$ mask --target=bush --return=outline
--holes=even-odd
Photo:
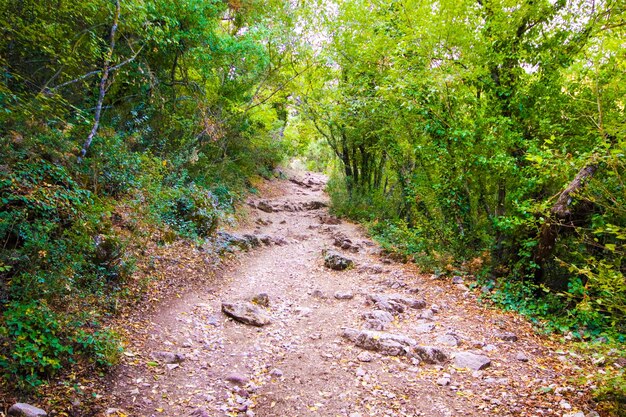
[[[87,322],[71,319],[50,309],[45,302],[14,303],[8,305],[3,317],[3,324],[0,328],[0,369],[5,379],[14,381],[23,389],[30,389],[42,384],[46,378],[52,376],[68,364],[73,363],[81,357],[98,366],[109,366],[117,363],[121,349],[117,336],[108,330],[99,328],[99,324],[92,319]]]
[[[0,327],[0,335],[2,339],[2,348],[0,356],[0,366],[5,378],[14,380],[23,387],[40,385],[43,378],[50,376],[60,369],[69,359],[73,353],[73,349],[67,342],[61,326],[55,313],[42,303],[31,302],[27,304],[13,303],[9,305],[7,311],[3,314],[4,325]]]
[[[202,238],[210,236],[216,229],[218,224],[217,199],[207,190],[202,189],[192,184],[186,187],[182,186],[168,189],[160,210],[161,218],[164,223],[167,224],[183,236],[193,238]]]

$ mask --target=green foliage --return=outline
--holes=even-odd
[[[36,386],[42,383],[41,378],[51,375],[60,369],[73,353],[72,346],[68,345],[64,339],[62,327],[53,311],[43,305],[33,302],[25,304],[13,304],[9,305],[3,316],[4,324],[0,329],[0,335],[4,343],[0,359],[0,367],[6,377],[17,377],[17,382],[28,385]],[[7,345],[11,346],[10,350],[5,349]]]
[[[318,66],[306,75],[296,123],[325,140],[339,164],[329,188],[336,213],[371,223],[372,232],[385,246],[438,270],[466,269],[474,259],[482,259],[481,274],[498,283],[498,303],[553,322],[555,327],[625,332],[624,229],[626,225],[624,177],[624,108],[626,61],[620,52],[625,38],[622,7],[611,1],[594,8],[588,2],[502,1],[479,2],[461,1],[420,2],[411,0],[374,4],[356,0],[339,3],[336,10],[317,11],[310,17],[330,35],[320,40],[323,49],[311,53]]]
[[[219,218],[244,196],[254,175],[270,175],[289,148],[283,137],[287,117],[285,88],[288,84],[293,44],[286,29],[292,25],[290,6],[271,1],[243,4],[218,1],[122,1],[113,50],[110,35],[116,3],[107,0],[65,1],[52,8],[38,1],[0,1],[0,250],[0,308],[5,312],[1,319],[0,367],[5,376],[25,387],[34,386],[73,363],[84,360],[100,366],[114,365],[120,352],[116,336],[105,325],[127,290],[136,263],[131,254],[145,243],[147,230],[165,229],[175,237],[198,239],[210,237],[216,230]],[[100,98],[100,84],[107,55],[111,59],[99,120],[95,120]],[[99,127],[83,159],[77,157],[91,129]]]
[[[160,209],[162,221],[172,227],[182,235],[189,237],[208,237],[214,233],[218,225],[217,200],[210,192],[205,189],[200,189],[192,184],[190,187],[170,188],[168,194],[164,202],[164,206]]]

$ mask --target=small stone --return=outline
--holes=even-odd
[[[449,359],[448,355],[443,351],[437,347],[425,346],[414,346],[414,353],[424,362],[428,364],[442,364],[448,361]]]
[[[166,364],[178,364],[182,363],[185,359],[185,355],[180,353],[175,353],[160,351],[162,352],[157,352],[153,353],[154,359]]]
[[[563,409],[567,410],[571,410],[572,407],[570,403],[565,400],[561,400],[559,403],[559,406]],[[583,414],[584,416],[584,413]]]
[[[43,410],[34,406],[24,403],[17,403],[9,408],[8,412],[8,416],[23,417],[44,417],[48,414]]]
[[[249,302],[222,302],[222,312],[233,319],[242,323],[254,326],[261,327],[271,323],[269,317],[257,306]]]
[[[487,356],[475,354],[470,352],[459,352],[455,355],[454,362],[455,366],[459,368],[468,368],[474,370],[481,370],[486,368],[490,366],[491,360]]]
[[[296,306],[295,311],[300,317],[307,317],[311,315],[312,311],[312,309],[307,307],[297,307]]]
[[[393,315],[387,311],[379,310],[375,310],[373,311],[364,313],[362,316],[366,321],[366,328],[373,330],[385,330],[388,324],[393,321]]]
[[[497,350],[497,348],[496,346],[491,344],[488,344],[484,346],[483,345],[482,350],[489,352]]]
[[[283,371],[277,368],[274,368],[270,373],[271,376],[276,377],[278,378],[283,376]]]
[[[349,291],[345,292],[337,291],[339,292],[335,292],[334,297],[335,298],[340,300],[344,300],[353,299],[354,295],[353,293]]]
[[[516,334],[511,332],[502,332],[496,334],[496,337],[504,341],[515,342],[519,339],[518,338]]]
[[[316,298],[323,299],[327,299],[328,297],[325,293],[318,289],[315,289],[311,294],[311,296]]]
[[[327,251],[324,256],[324,265],[329,268],[335,270],[339,271],[347,269],[353,266],[354,262],[350,259],[336,252],[332,251]]]
[[[415,332],[419,334],[426,333],[428,333],[434,330],[435,326],[435,324],[431,323],[419,323],[415,328]]]
[[[249,378],[246,376],[242,374],[236,373],[231,373],[224,379],[227,381],[232,383],[236,385],[244,385],[249,382]]]
[[[529,360],[529,359],[524,353],[520,352],[516,355],[516,359],[519,361],[524,362],[528,362]]]
[[[366,375],[366,373],[364,369],[360,367],[359,366],[356,370],[356,376],[358,377],[362,377]]]
[[[586,417],[584,413],[582,412],[575,412],[571,413],[563,414],[563,417]]]
[[[366,351],[362,351],[357,357],[358,360],[362,362],[370,362],[373,360],[373,356],[368,352]]]
[[[436,343],[454,347],[459,345],[459,340],[457,336],[453,334],[445,334],[447,335],[442,335],[438,337],[437,336]]]
[[[460,276],[454,276],[452,279],[452,283],[456,285],[463,284],[464,284],[464,279]]]
[[[272,206],[266,201],[259,201],[256,206],[259,210],[269,213],[275,212]]]
[[[442,377],[437,380],[437,385],[442,386],[446,386],[450,385],[451,381],[452,380],[448,377]]]
[[[252,298],[252,302],[258,305],[265,307],[269,307],[270,303],[269,297],[267,293],[260,293],[258,294]]]
[[[351,417],[361,417],[363,416],[359,413],[358,413],[354,412],[356,413],[352,413],[348,416]]]
[[[210,417],[210,415],[205,409],[201,408],[197,408],[190,412],[189,416],[192,417]]]
[[[429,309],[422,311],[418,316],[419,319],[427,320],[431,320],[434,318],[434,314],[433,310]]]

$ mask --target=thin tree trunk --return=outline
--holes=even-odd
[[[115,36],[118,26],[121,6],[120,4],[120,0],[116,0],[116,8],[110,33],[110,43],[109,50],[105,57],[102,75],[100,83],[99,95],[96,107],[93,127],[84,143],[77,161],[80,163],[85,156],[98,130],[102,111],[103,103],[107,87],[107,83],[110,71],[110,65],[115,45]]]
[[[574,178],[560,194],[556,202],[552,207],[550,211],[551,217],[543,224],[539,235],[539,239],[534,258],[536,264],[542,266],[554,250],[558,238],[558,234],[564,220],[571,216],[570,206],[573,200],[573,195],[581,190],[597,171],[598,166],[595,155],[577,174]]]

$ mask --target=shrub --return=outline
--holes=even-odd
[[[194,238],[199,237],[201,238],[210,236],[217,228],[218,222],[217,201],[209,191],[201,189],[193,184],[186,187],[182,186],[168,189],[165,196],[160,209],[161,217],[162,221],[170,226],[179,233],[184,236]]]
[[[4,325],[0,327],[0,336],[3,340],[0,358],[0,367],[4,373],[5,378],[14,380],[23,387],[41,385],[42,379],[55,373],[68,361],[73,352],[72,346],[68,344],[63,331],[63,327],[58,320],[58,316],[43,303],[30,302],[26,304],[14,303],[10,304],[3,316]]]

